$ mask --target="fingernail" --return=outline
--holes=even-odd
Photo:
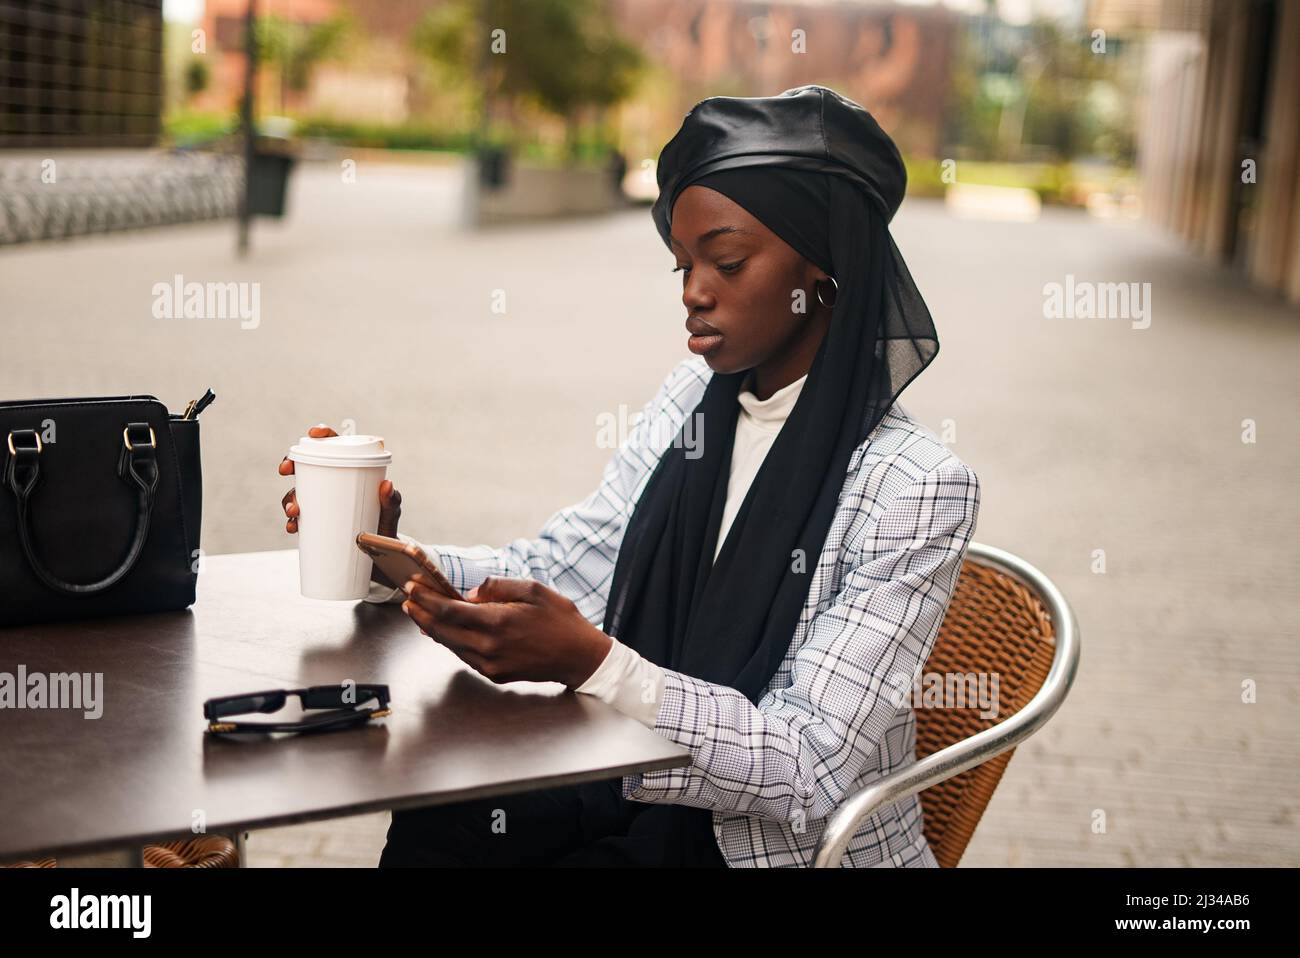
[[[403,587],[403,591],[408,595],[412,594],[415,584],[412,580],[409,580],[404,583]]]

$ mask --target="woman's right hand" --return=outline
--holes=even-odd
[[[386,478],[379,486],[380,513],[377,530],[378,535],[396,538],[401,509],[401,495]],[[287,518],[285,530],[294,535],[298,530],[298,519],[300,512],[294,489],[290,489],[282,499],[282,506]],[[313,438],[324,438],[339,435],[331,427],[322,424],[308,428],[308,435]],[[278,471],[281,476],[294,475],[294,462],[286,456],[279,465]],[[371,579],[391,588],[396,587],[375,567]]]

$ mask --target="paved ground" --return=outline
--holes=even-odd
[[[943,346],[939,359],[907,392],[908,408],[938,431],[952,419],[955,450],[980,473],[984,498],[977,539],[1021,553],[1055,578],[1075,605],[1084,635],[1083,665],[1070,699],[1047,729],[1017,752],[964,860],[981,865],[1300,865],[1297,615],[1300,611],[1296,476],[1300,469],[1300,315],[1196,260],[1149,230],[1052,210],[1034,225],[956,220],[938,203],[907,201],[893,231],[935,315]],[[466,234],[457,228],[458,182],[454,169],[361,165],[349,184],[330,166],[299,171],[287,224],[259,226],[250,262],[235,260],[231,224],[207,224],[0,251],[1,394],[6,397],[151,391],[177,410],[210,385],[221,398],[205,414],[205,547],[210,553],[290,547],[277,502],[287,485],[274,471],[290,441],[319,419],[385,434],[397,457],[392,475],[407,501],[403,529],[432,542],[498,542],[534,531],[553,509],[585,496],[610,451],[598,445],[597,415],[639,408],[684,349],[679,281],[644,209],[597,219]],[[250,843],[251,864],[373,865],[382,846],[386,815],[261,832]],[[155,320],[153,284],[184,280],[260,282],[258,326],[241,330],[238,320]],[[1043,285],[1075,281],[1152,283],[1152,325],[1134,330],[1126,319],[1044,319]],[[1255,420],[1258,441],[1242,443],[1242,420]],[[505,290],[506,314],[493,314],[493,290]],[[1256,684],[1258,704],[1242,703],[1242,684]],[[1104,550],[1105,573],[1093,572],[1096,550]]]

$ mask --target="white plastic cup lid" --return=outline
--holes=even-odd
[[[392,453],[386,450],[383,437],[368,435],[344,435],[323,438],[301,437],[298,443],[291,447],[288,458],[297,463],[322,466],[361,467],[388,465],[392,460]]]

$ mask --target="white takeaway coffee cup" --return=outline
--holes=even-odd
[[[299,506],[298,539],[301,595],[311,598],[342,600],[363,598],[368,594],[373,561],[357,547],[355,540],[360,532],[376,533],[379,516],[379,489],[393,456],[385,449],[383,437],[364,435],[347,435],[321,438],[303,437],[291,447],[288,458],[294,462],[296,497]]]

